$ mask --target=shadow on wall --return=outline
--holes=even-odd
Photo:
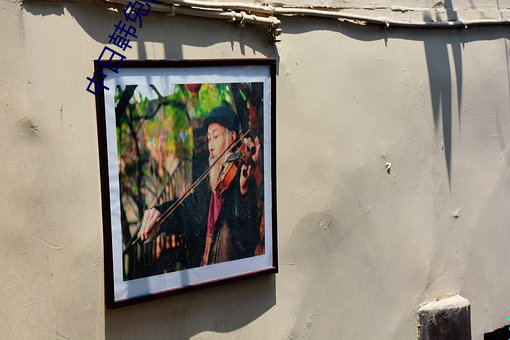
[[[444,38],[430,39],[424,40],[425,53],[427,64],[432,102],[434,127],[437,135],[442,128],[442,140],[447,171],[449,188],[451,189],[452,138],[452,115],[453,107],[452,103],[453,93],[453,84],[451,76],[452,72],[450,62],[448,47],[450,46],[455,71],[457,92],[458,127],[460,136],[462,109],[462,61],[461,44],[459,30],[455,29],[447,32],[442,31]],[[458,19],[451,0],[446,0],[444,4],[446,11],[448,21],[454,21]],[[428,12],[424,17],[424,21],[436,21],[440,18],[433,18],[432,13]],[[438,124],[441,118],[442,125]]]
[[[451,188],[452,139],[453,103],[452,99],[454,96],[453,89],[456,85],[456,90],[458,118],[458,125],[459,131],[461,126],[462,96],[462,84],[463,80],[462,69],[462,47],[464,43],[479,40],[487,40],[487,34],[480,33],[479,28],[431,29],[389,28],[377,26],[367,26],[363,30],[351,27],[342,30],[346,35],[358,40],[365,41],[384,40],[386,46],[391,49],[391,39],[398,39],[416,41],[423,41],[428,72],[434,127],[437,136],[441,135],[441,140],[438,140],[438,144],[443,143],[443,148],[449,184]],[[453,20],[457,17],[450,0],[445,2],[448,20]],[[505,36],[504,31],[500,28],[485,28],[493,31],[491,35],[495,39],[499,39]],[[427,21],[439,20],[428,13],[423,19]],[[452,79],[453,69],[455,73],[455,84]],[[496,30],[502,34],[496,34]]]
[[[463,68],[462,51],[465,44],[472,42],[503,39],[505,44],[508,62],[508,29],[504,26],[492,26],[444,29],[440,28],[429,29],[388,27],[375,25],[361,26],[337,22],[327,19],[318,19],[306,22],[303,18],[288,18],[282,25],[284,34],[300,34],[320,29],[338,32],[359,41],[372,41],[383,40],[386,47],[391,48],[391,40],[423,41],[426,62],[428,73],[432,112],[437,144],[441,146],[444,156],[449,186],[451,191],[453,153],[452,146],[452,129],[457,128],[461,137],[463,92]],[[457,19],[457,13],[451,0],[445,0],[444,5],[445,19],[452,21]],[[431,11],[424,16],[423,21],[436,21],[440,19],[435,11]],[[507,66],[508,79],[510,84],[510,70]],[[453,125],[456,119],[458,124]],[[415,52],[421,54],[422,50]],[[498,130],[500,124],[498,119]]]
[[[184,58],[182,46],[196,47],[207,47],[226,42],[230,42],[231,51],[236,55],[240,54],[245,57],[260,57],[260,54],[277,58],[277,50],[270,38],[266,28],[251,25],[249,29],[237,27],[227,22],[183,16],[177,16],[173,17],[156,12],[149,12],[147,16],[142,18],[142,28],[137,24],[131,23],[136,29],[137,38],[133,38],[131,43],[137,50],[137,59],[143,60],[147,59],[150,52],[145,43],[161,43],[164,53],[164,59],[180,59]],[[103,45],[109,44],[109,36],[115,30],[114,26],[120,21],[125,22],[123,10],[124,7],[119,5],[116,12],[108,9],[106,5],[90,3],[44,3],[34,0],[23,1],[23,8],[28,12],[36,16],[43,16],[54,15],[61,16],[70,14],[73,18],[91,38]],[[212,55],[207,58],[229,57],[225,55]],[[97,58],[101,52],[101,48],[97,48]]]
[[[224,333],[234,331],[257,319],[276,304],[275,275],[262,276],[210,288],[205,288],[188,293],[138,305],[107,311],[105,316],[106,322],[106,339],[186,339],[205,331]]]

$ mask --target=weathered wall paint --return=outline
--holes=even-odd
[[[281,43],[272,44],[262,28],[248,27],[243,29],[212,21],[151,14],[145,18],[135,47],[128,53],[129,58],[206,58],[273,57],[278,60],[277,99],[278,226],[280,273],[207,289],[112,311],[104,311],[103,256],[98,152],[94,96],[85,91],[86,80],[113,27],[123,16],[93,4],[48,4],[5,1],[0,5],[0,34],[4,44],[0,59],[0,152],[1,158],[0,187],[0,271],[0,334],[7,339],[62,339],[219,338],[411,339],[416,336],[416,311],[420,303],[458,293],[471,301],[473,339],[507,323],[510,279],[508,231],[510,191],[510,114],[509,27],[487,27],[458,30],[416,30],[352,26],[333,21],[299,18],[285,18]]]
[[[345,13],[364,16],[393,20],[421,22],[439,21],[474,20],[481,20],[510,19],[510,0],[490,0],[484,1],[458,0],[421,0],[411,1],[407,0],[385,1],[357,0],[346,0],[342,1],[334,0],[292,0],[282,1],[274,0],[267,2],[275,7],[283,5],[287,7],[326,8],[333,8]],[[251,3],[254,1],[242,0],[240,2]]]

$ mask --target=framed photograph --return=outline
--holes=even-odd
[[[105,75],[103,86],[96,84],[96,98],[103,214],[106,304],[109,309],[148,300],[195,288],[260,274],[277,272],[275,149],[275,59],[238,59],[231,60],[131,61],[95,61],[96,72]]]

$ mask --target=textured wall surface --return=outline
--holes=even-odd
[[[510,175],[510,29],[500,26],[449,30],[385,29],[306,18],[283,18],[282,41],[274,45],[259,26],[241,28],[208,20],[148,14],[128,58],[151,59],[273,57],[277,59],[277,156],[279,273],[111,311],[104,310],[102,229],[95,100],[85,89],[95,60],[109,39],[108,35],[123,15],[90,3],[47,4],[4,1],[0,3],[0,35],[4,44],[0,57],[0,226],[0,271],[0,334],[7,339],[139,339],[143,338],[326,339],[415,339],[417,306],[436,298],[458,293],[470,300],[473,338],[505,325],[510,307],[509,227]]]
[[[327,7],[340,9],[344,13],[374,17],[386,18],[390,20],[415,21],[453,21],[461,19],[466,20],[489,19],[510,19],[510,0],[489,0],[483,1],[461,0],[417,0],[413,1],[405,0],[383,1],[361,0],[289,0],[283,1],[273,0],[268,2],[276,7],[283,3],[285,6],[308,7],[312,6],[316,8]],[[241,0],[241,2],[251,2],[253,1]]]

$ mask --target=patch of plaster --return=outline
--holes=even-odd
[[[55,250],[61,250],[62,248],[63,247],[59,244],[54,243],[49,241],[45,239],[40,238],[36,238],[40,244],[41,243],[44,246],[50,249]]]

